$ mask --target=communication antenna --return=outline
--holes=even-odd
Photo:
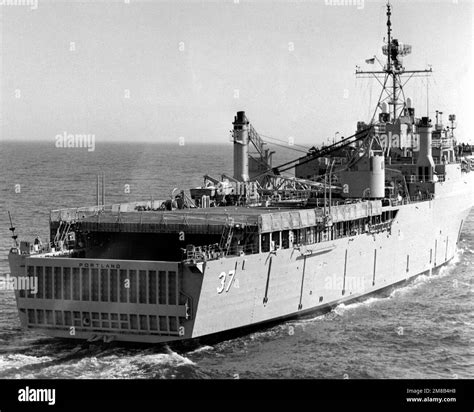
[[[403,58],[412,52],[412,46],[408,44],[399,42],[399,39],[393,38],[391,17],[392,15],[390,1],[386,6],[387,10],[386,14],[387,18],[386,27],[387,25],[387,35],[382,50],[387,59],[385,64],[381,70],[371,71],[362,71],[358,66],[356,69],[356,77],[375,77],[383,88],[377,105],[381,109],[381,103],[387,102],[389,107],[388,113],[390,113],[390,121],[395,122],[403,111],[406,106],[403,89],[406,84],[411,78],[416,77],[426,76],[433,72],[431,67],[424,70],[406,70],[403,64]]]
[[[427,102],[427,116],[429,119],[429,83],[427,79],[427,88],[426,92]]]
[[[14,246],[16,247],[18,246],[18,242],[17,240],[18,236],[15,233],[15,228],[13,225],[12,219],[10,211],[8,211],[9,220],[10,222],[10,226],[9,230],[12,232],[12,236],[11,237],[13,240]]]

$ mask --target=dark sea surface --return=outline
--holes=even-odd
[[[114,344],[82,344],[59,341],[20,328],[13,292],[9,290],[0,290],[0,378],[337,378],[474,378],[474,284],[473,280],[474,244],[474,213],[465,224],[457,256],[451,263],[430,276],[420,276],[408,285],[393,291],[389,295],[370,297],[364,302],[338,306],[328,314],[287,322],[250,334],[208,346],[180,349],[161,345],[135,348]],[[48,239],[48,217],[50,209],[91,205],[95,203],[95,175],[104,172],[106,177],[106,203],[167,198],[175,187],[184,189],[201,184],[203,174],[218,175],[232,172],[232,145],[124,144],[98,144],[93,152],[78,148],[56,149],[53,143],[24,143],[0,142],[0,273],[3,277],[8,271],[7,253],[11,245],[7,210],[11,210],[20,239],[29,239],[38,234],[44,239]],[[299,153],[288,152],[276,159],[276,164],[294,157]],[[125,185],[130,185],[130,194],[125,193]]]

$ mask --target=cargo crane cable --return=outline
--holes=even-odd
[[[379,97],[369,124],[369,127],[363,130],[367,130],[367,137],[368,137],[371,129],[378,109],[381,102],[384,91],[386,91],[386,86],[389,76],[390,75],[386,74],[385,77],[381,92],[380,91]],[[364,156],[360,156],[356,157],[355,155],[350,159],[349,159],[346,165],[345,169],[348,169],[352,167],[358,163],[363,157]],[[357,139],[360,140],[364,140],[362,139]]]
[[[307,151],[309,150],[309,147],[303,146],[304,145],[294,144],[291,145],[288,143],[289,142],[282,139],[279,139],[271,136],[260,134],[260,136],[283,143],[287,144],[289,146],[296,146],[301,148]],[[272,144],[271,142],[267,142],[265,143]]]
[[[303,150],[290,146],[292,145],[287,144],[285,145],[272,142],[264,142],[269,145],[281,147],[288,150],[291,150],[302,153],[307,153],[308,150]]]
[[[369,84],[370,84],[369,89],[369,96],[368,111],[368,115],[370,115],[370,111],[372,106],[372,102],[373,86],[373,81],[370,81]],[[372,80],[374,79],[369,79]]]
[[[368,136],[371,129],[373,128],[371,124],[370,127],[363,129],[348,137],[338,142],[328,146],[322,148],[318,151],[314,153],[308,155],[303,158],[296,159],[292,161],[283,164],[271,170],[275,171],[279,173],[289,170],[295,166],[293,164],[299,161],[298,165],[304,164],[321,157],[329,155],[334,152],[350,145],[351,144],[364,139]]]
[[[264,155],[264,151],[265,151],[263,147],[266,143],[262,138],[261,136],[256,130],[253,126],[249,121],[248,126],[249,124],[248,131],[248,138],[255,148],[260,156],[263,157]]]
[[[317,158],[325,156],[330,154],[337,150],[344,148],[355,142],[363,140],[369,137],[373,124],[383,93],[386,88],[386,84],[389,76],[386,74],[381,92],[380,92],[377,104],[375,107],[372,117],[367,128],[363,129],[348,137],[340,141],[321,149],[312,155],[308,159],[298,162],[299,165],[307,163]],[[296,159],[296,160],[289,162],[272,169],[272,170],[280,173],[295,167],[293,166],[287,166],[301,159]],[[358,158],[354,157],[348,161],[344,169],[345,170],[359,162],[363,158],[360,155]]]
[[[439,89],[440,89],[436,80],[436,77],[440,75],[438,72],[436,75],[432,77],[433,81],[433,86],[432,94],[434,94],[436,98],[436,101],[442,101],[442,100],[439,95],[438,90]]]
[[[348,146],[352,143],[366,138],[368,134],[372,127],[372,124],[370,126],[357,132],[356,133],[333,144],[322,148],[318,151],[313,153],[308,153],[307,156],[301,157],[282,164],[276,167],[270,168],[256,176],[255,175],[254,179],[269,173],[267,172],[272,172],[277,175],[294,167],[297,162],[300,162],[297,164],[304,164],[309,162],[315,159],[331,153],[344,147]]]
[[[254,141],[253,136],[254,135],[256,135],[259,140],[264,144],[264,143],[260,136],[256,131],[250,123],[249,126],[250,131],[249,136],[249,140],[253,145],[257,151],[261,156],[263,155],[262,151],[264,150],[256,144],[258,143]]]

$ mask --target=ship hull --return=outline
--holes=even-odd
[[[438,195],[431,200],[398,206],[398,212],[390,228],[379,232],[342,238],[296,248],[280,249],[273,252],[210,260],[201,264],[187,264],[183,262],[155,262],[90,259],[86,261],[79,259],[24,256],[11,253],[9,257],[12,276],[41,275],[40,294],[33,295],[27,292],[15,291],[22,326],[54,337],[93,340],[97,339],[149,343],[169,342],[223,335],[229,332],[330,309],[338,304],[350,302],[406,282],[422,273],[430,273],[448,262],[455,256],[462,228],[473,204],[473,174],[469,173],[459,180],[440,185]],[[133,284],[125,292],[123,283],[131,279]],[[94,275],[101,278],[93,282]],[[63,276],[67,273],[70,281]]]
[[[450,261],[455,255],[462,226],[469,214],[471,201],[466,197],[464,205],[457,199],[457,204],[453,205],[453,199],[447,198],[413,204],[401,207],[390,232],[339,239],[318,245],[305,257],[305,251],[279,250],[270,256],[244,257],[213,262],[205,269],[215,275],[205,277],[194,329],[197,336],[212,333],[214,328],[223,329],[227,326],[240,327],[273,319],[298,316],[321,308],[351,301],[409,280],[418,275],[431,272]],[[230,270],[235,270],[232,286],[221,293],[216,293],[220,284],[219,273],[226,273],[228,283],[231,279]],[[249,302],[251,296],[254,302]]]

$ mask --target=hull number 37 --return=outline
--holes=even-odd
[[[221,272],[218,277],[220,281],[220,285],[217,289],[217,293],[220,294],[225,291],[226,292],[228,292],[232,285],[233,283],[235,287],[239,288],[238,283],[238,279],[234,282],[236,271],[233,269],[228,272],[228,274],[225,272]]]

